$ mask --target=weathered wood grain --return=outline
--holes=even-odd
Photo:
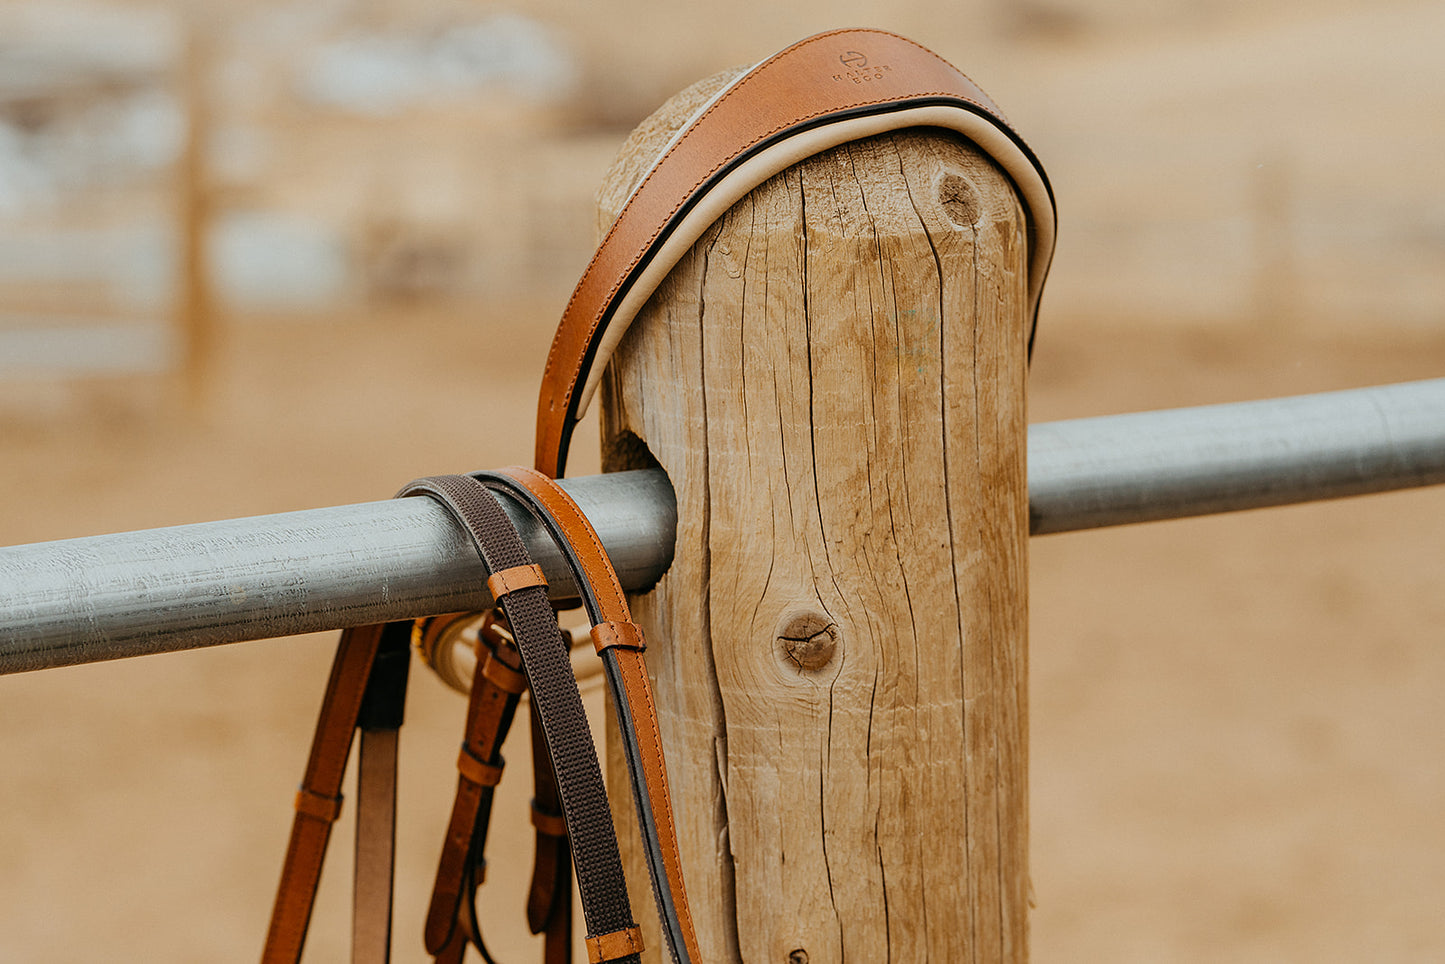
[[[1027,958],[1025,295],[1024,215],[1006,179],[971,146],[951,136],[908,131],[843,146],[778,175],[735,205],[670,274],[623,343],[603,384],[603,452],[608,469],[661,463],[678,491],[677,561],[657,589],[633,603],[649,637],[690,896],[706,961],[1021,961]],[[685,90],[635,132],[600,193],[600,222],[607,223],[670,132],[725,76]],[[630,867],[638,908],[652,904],[635,854]],[[654,961],[666,958],[655,926],[648,935]]]

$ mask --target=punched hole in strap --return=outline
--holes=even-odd
[[[594,625],[589,632],[597,652],[600,655],[610,648],[615,647],[637,651],[645,651],[646,645],[641,628],[632,622],[609,621]]]
[[[330,797],[316,792],[303,786],[297,790],[294,805],[296,812],[328,823],[337,821],[342,809],[343,796]]]
[[[559,838],[567,837],[567,829],[564,816],[559,813],[544,811],[534,797],[530,805],[530,818],[532,824],[541,835]]]
[[[505,761],[494,764],[481,760],[472,754],[464,743],[458,757],[457,768],[462,777],[474,785],[485,787],[496,787],[500,781]]]
[[[585,939],[589,964],[602,964],[634,954],[639,954],[644,950],[641,928],[634,925],[626,929],[602,935],[590,936]]]
[[[496,601],[500,601],[507,594],[531,587],[547,585],[542,569],[537,564],[529,564],[496,571],[489,576],[487,582],[488,590]]]

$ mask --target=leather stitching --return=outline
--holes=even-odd
[[[572,499],[551,479],[542,473],[524,466],[517,466],[512,468],[520,481],[553,509],[554,515],[563,514],[568,516],[562,527],[572,533],[581,532],[585,533],[595,553],[606,560],[606,553],[591,524]],[[619,621],[631,621],[624,593],[613,568],[608,565],[595,568],[604,572],[613,595],[613,612],[622,614],[624,618]]]

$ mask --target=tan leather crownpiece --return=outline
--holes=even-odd
[[[586,937],[586,942],[589,964],[600,964],[634,954],[640,954],[644,949],[641,928],[634,926],[624,930],[602,935]]]
[[[546,580],[540,565],[528,564],[494,572],[487,578],[487,588],[497,603],[508,593],[535,586],[547,586]]]
[[[593,626],[589,632],[598,655],[611,647],[619,647],[639,651],[645,650],[646,644],[641,628],[634,623],[610,621]]]
[[[1042,168],[990,99],[972,81],[929,50],[901,37],[877,30],[838,30],[808,38],[765,60],[722,89],[677,134],[628,199],[578,283],[564,311],[548,357],[539,398],[535,467],[550,476],[562,475],[572,428],[585,409],[603,368],[628,325],[662,279],[712,221],[755,186],[802,159],[842,143],[906,127],[933,126],[955,131],[977,143],[1009,176],[1021,194],[1028,218],[1030,314],[1034,319],[1054,245],[1055,206]]]

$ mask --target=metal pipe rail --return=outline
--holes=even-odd
[[[0,674],[308,632],[487,606],[485,571],[470,542],[447,513],[429,499],[413,498],[0,549]],[[1031,531],[1035,535],[1286,504],[1445,483],[1445,379],[1307,396],[1055,422],[1031,426],[1028,445]],[[651,587],[671,563],[676,529],[675,496],[663,472],[652,470],[564,480],[563,484],[591,518],[629,591]],[[516,506],[507,507],[559,600],[576,594],[559,554],[541,530]]]
[[[1037,535],[1291,504],[1445,483],[1445,378],[1309,395],[1036,424],[1030,427],[1028,444],[1031,535]]]
[[[0,675],[54,667],[484,608],[493,603],[484,583],[488,574],[467,534],[445,509],[429,498],[418,497],[0,548]],[[665,475],[658,470],[566,479],[561,483],[594,524],[626,589],[651,587],[672,562],[676,525],[675,497]],[[578,594],[562,556],[538,522],[505,497],[502,504],[549,581],[549,595],[560,601]]]

